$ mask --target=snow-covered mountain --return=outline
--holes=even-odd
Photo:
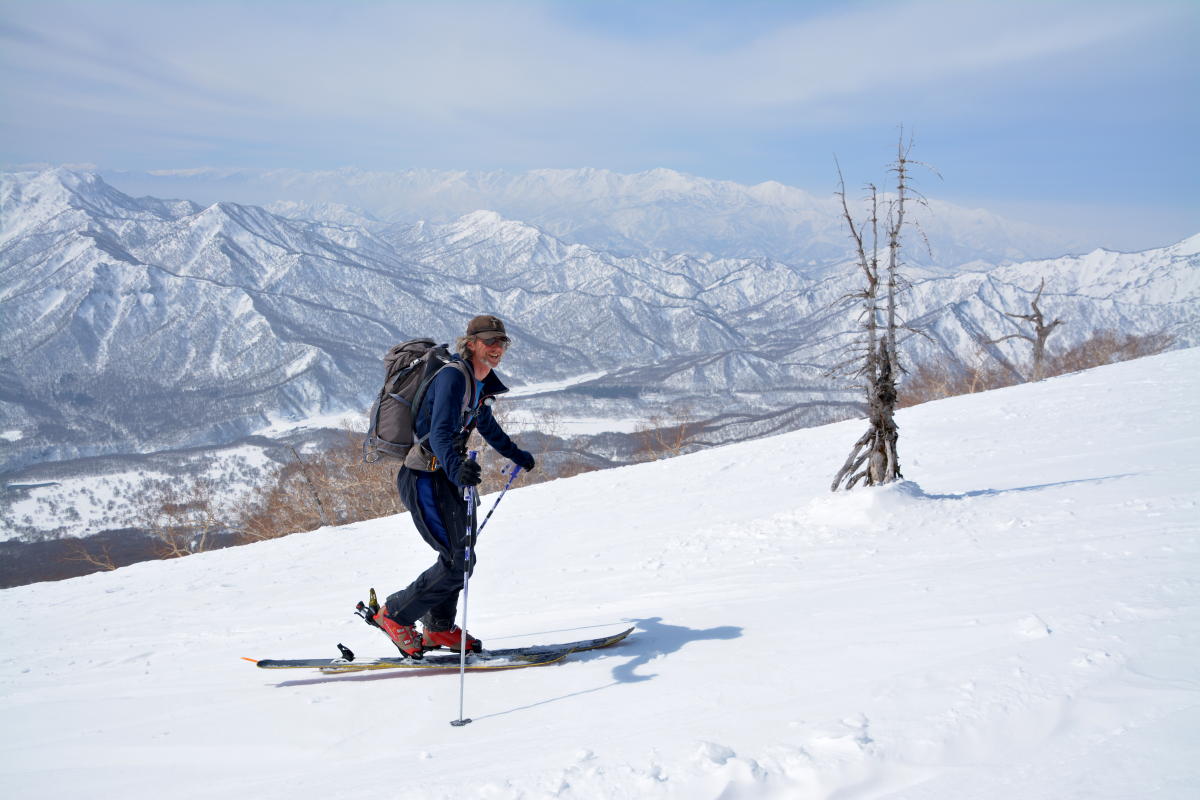
[[[825,421],[851,396],[831,389],[823,370],[839,360],[853,314],[837,302],[853,288],[854,269],[819,274],[768,258],[723,258],[665,254],[623,256],[557,238],[541,228],[488,211],[472,212],[445,224],[361,222],[350,208],[325,208],[337,221],[302,220],[227,201],[210,205],[126,196],[94,174],[58,170],[0,175],[0,304],[5,330],[0,346],[0,468],[76,456],[228,441],[278,418],[364,408],[377,386],[381,354],[394,342],[424,334],[450,341],[480,309],[503,315],[517,340],[504,369],[521,383],[598,375],[535,402],[578,411],[603,402],[608,416],[634,417],[673,402],[685,402],[699,418],[739,417],[739,437]],[[936,347],[917,339],[907,345],[915,355],[968,360],[977,346],[967,334],[1006,332],[1011,324],[1004,311],[1024,311],[1041,275],[1048,275],[1044,308],[1069,319],[1058,340],[1079,341],[1101,324],[1141,333],[1167,329],[1182,344],[1196,343],[1200,264],[1195,237],[1174,247],[1130,255],[1101,252],[950,277],[925,272],[908,301],[909,313],[935,332]],[[1023,358],[1018,342],[995,348],[1013,361]]]
[[[387,654],[392,645],[351,613],[370,586],[394,592],[433,558],[404,515],[74,579],[0,590],[6,647],[0,658],[0,776],[11,797],[144,799],[252,796],[260,800],[365,797],[707,800],[722,798],[884,798],[891,800],[1185,800],[1200,786],[1195,746],[1200,729],[1200,524],[1200,440],[1189,424],[1200,388],[1200,350],[1188,350],[994,392],[955,398],[900,411],[900,455],[909,483],[832,495],[827,484],[864,424],[855,421],[510,491],[480,539],[466,627],[491,647],[574,640],[637,625],[625,643],[546,667],[466,677],[462,698],[470,726],[452,727],[460,702],[458,674],[265,672],[240,658],[334,657],[340,641],[363,657]]]
[[[985,272],[916,281],[905,303],[914,313],[913,326],[924,331],[927,337],[912,337],[908,342],[909,357],[918,361],[947,358],[964,363],[982,339],[996,339],[1007,334],[1030,331],[1030,325],[1004,316],[1004,312],[1027,314],[1040,282],[1046,280],[1041,305],[1047,322],[1060,317],[1066,323],[1050,339],[1052,347],[1077,343],[1096,330],[1129,331],[1141,335],[1164,332],[1174,336],[1179,345],[1200,344],[1200,233],[1172,246],[1136,253],[1121,253],[1097,249],[1084,255],[1010,264]],[[1009,363],[1027,362],[1029,344],[1012,341],[982,348]]]
[[[475,210],[492,210],[507,218],[522,220],[565,242],[578,243],[613,254],[646,256],[657,251],[732,258],[762,257],[814,269],[828,267],[851,255],[838,201],[830,194],[820,195],[772,181],[752,186],[692,176],[663,168],[628,175],[601,169],[545,169],[521,173],[418,170],[386,172],[345,169],[331,171],[198,169],[147,173],[107,172],[104,176],[127,191],[264,205],[281,201],[321,207],[331,203],[363,209],[378,218],[396,222],[450,222]],[[985,210],[960,207],[931,198],[927,209],[914,205],[910,212],[925,230],[932,247],[932,256],[916,247],[908,255],[915,262],[954,272],[963,264],[994,264],[1081,251],[1082,243],[1052,230],[1004,218]]]
[[[502,314],[520,343],[510,356],[511,369],[527,381],[656,364],[677,356],[735,348],[772,331],[806,287],[806,281],[785,266],[753,261],[703,262],[681,257],[654,260],[624,259],[555,240],[527,225],[480,213],[435,229],[400,229],[384,239],[363,229],[280,217],[253,206],[135,200],[115,191],[95,175],[54,170],[39,174],[8,174],[0,185],[0,249],[6,334],[0,347],[7,383],[0,429],[17,432],[0,446],[47,458],[218,440],[262,426],[270,415],[303,415],[364,405],[379,374],[380,356],[391,343],[423,334],[449,341],[480,308]]]
[[[8,175],[0,179],[0,244],[5,335],[0,350],[6,382],[2,425],[23,437],[8,444],[44,450],[49,458],[208,439],[261,424],[263,411],[319,408],[346,402],[360,393],[333,388],[355,384],[373,343],[400,335],[388,318],[398,304],[417,327],[430,323],[430,301],[421,298],[430,281],[419,273],[395,274],[391,251],[356,231],[288,221],[257,208],[220,203],[204,208],[192,204],[133,199],[114,191],[96,176],[57,170],[35,175]]]

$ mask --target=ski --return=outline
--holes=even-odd
[[[420,659],[400,657],[366,658],[353,659],[353,653],[339,644],[343,656],[336,658],[299,659],[247,659],[263,669],[317,669],[326,674],[335,674],[392,668],[438,671],[458,670],[460,666],[460,654],[456,652],[429,654]],[[466,670],[501,670],[547,665],[561,661],[573,653],[604,648],[624,640],[635,628],[631,627],[621,632],[607,637],[572,642],[473,652],[467,653]]]

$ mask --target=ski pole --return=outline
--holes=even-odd
[[[477,494],[474,486],[469,486],[464,489],[464,499],[467,503],[468,518],[465,533],[463,586],[463,608],[460,645],[460,702],[458,719],[451,721],[452,726],[460,727],[469,724],[472,720],[464,717],[465,675],[465,668],[467,648],[467,614],[468,610],[470,566],[474,539],[478,531],[476,524],[476,506]],[[472,461],[476,461],[477,451],[469,451],[468,458]]]
[[[509,478],[492,507],[479,525],[476,535],[480,534],[507,491],[512,484],[521,469],[520,465],[512,464]]]

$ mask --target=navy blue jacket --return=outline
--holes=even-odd
[[[458,485],[456,478],[463,459],[458,450],[464,428],[474,425],[486,441],[503,456],[522,466],[532,463],[532,456],[517,446],[503,430],[495,419],[489,406],[481,402],[486,398],[500,395],[509,391],[493,369],[482,382],[472,379],[473,386],[466,413],[462,414],[462,404],[468,381],[460,368],[448,366],[442,368],[432,380],[422,401],[414,427],[418,437],[429,436],[427,446],[437,458],[439,466],[450,480]],[[462,362],[461,356],[455,355],[453,360]],[[467,369],[471,371],[470,363],[466,362]]]

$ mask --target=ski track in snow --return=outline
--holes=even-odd
[[[1200,733],[1200,438],[1189,424],[1200,388],[1200,350],[1186,350],[1039,383],[934,403],[900,412],[900,454],[908,482],[832,495],[827,485],[865,423],[853,421],[511,491],[480,539],[480,568],[471,584],[469,629],[494,647],[584,638],[637,622],[633,637],[610,650],[578,654],[559,666],[467,677],[465,728],[448,725],[458,714],[458,675],[269,673],[238,658],[331,656],[340,640],[363,656],[388,654],[390,645],[350,613],[369,585],[392,592],[432,561],[404,516],[291,536],[287,539],[0,592],[6,647],[0,658],[0,781],[13,797],[327,797],[412,795],[424,798],[1045,798],[1181,798],[1195,796],[1200,780],[1194,749]]]

